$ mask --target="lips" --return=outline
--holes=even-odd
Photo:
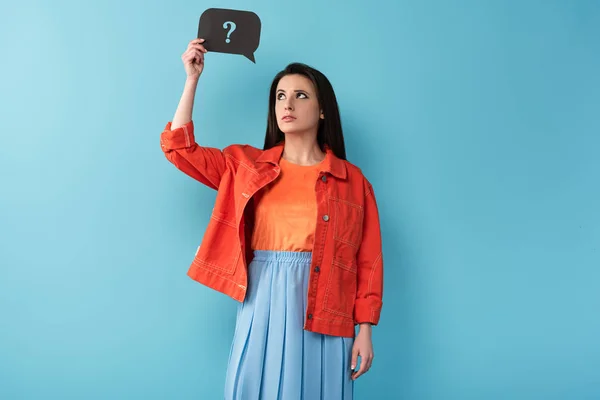
[[[288,115],[283,117],[282,116],[282,121],[286,122],[290,122],[295,120],[296,118],[292,116]]]

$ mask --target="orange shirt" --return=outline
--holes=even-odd
[[[255,206],[255,219],[250,248],[258,250],[308,251],[312,251],[317,217],[317,207],[315,191],[315,187],[323,161],[315,165],[307,166],[291,163],[282,157],[280,161],[281,173],[275,181],[265,187]]]

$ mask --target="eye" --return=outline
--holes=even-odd
[[[307,98],[307,95],[304,93],[300,93],[302,92],[298,93],[297,94],[297,98],[302,98],[299,96],[304,96],[304,98]]]
[[[281,100],[285,97],[284,93],[278,93],[277,95],[277,99],[280,100]]]

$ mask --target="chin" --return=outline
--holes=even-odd
[[[294,134],[301,133],[305,130],[303,129],[299,129],[298,127],[290,126],[290,124],[286,124],[282,126],[280,124],[279,129],[285,134]]]
[[[306,134],[307,131],[305,130],[301,130],[289,129],[289,128],[281,131],[286,135],[290,135],[299,136]]]
[[[296,124],[291,124],[287,123],[289,124],[283,124],[279,125],[279,129],[285,134],[303,134],[307,132],[310,132],[312,127],[308,126],[296,126]]]

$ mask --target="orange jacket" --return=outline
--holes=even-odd
[[[318,213],[309,281],[304,329],[315,332],[338,336],[355,337],[355,324],[364,323],[378,324],[382,307],[383,281],[382,246],[378,210],[372,186],[355,165],[336,157],[328,148],[322,170],[315,187]],[[187,273],[192,279],[242,302],[247,292],[247,266],[253,255],[249,244],[253,217],[248,204],[267,185],[279,175],[279,161],[284,148],[282,143],[266,151],[247,145],[231,145],[222,150],[198,145],[195,141],[193,121],[173,130],[169,121],[161,134],[161,147],[168,160],[180,170],[200,182],[218,191],[206,231]]]

